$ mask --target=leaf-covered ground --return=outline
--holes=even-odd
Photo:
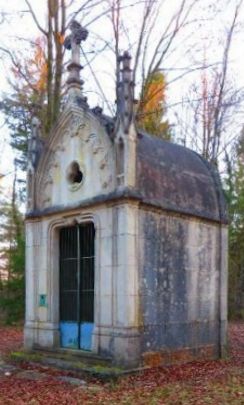
[[[234,323],[229,326],[229,334],[230,350],[228,359],[219,361],[190,363],[183,365],[151,369],[122,379],[116,383],[102,383],[95,380],[89,379],[86,384],[78,386],[58,380],[62,376],[68,376],[77,377],[72,373],[62,372],[53,368],[26,363],[18,364],[18,371],[0,372],[0,404],[14,404],[18,405],[25,404],[37,405],[35,404],[70,404],[111,404],[146,405],[150,404],[185,405],[203,405],[207,404],[218,405],[232,404],[237,405],[244,404],[244,323]],[[19,349],[22,344],[22,334],[20,329],[1,327],[0,332],[0,352],[4,357],[10,351]]]

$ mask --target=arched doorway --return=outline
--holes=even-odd
[[[92,335],[94,324],[94,278],[95,256],[95,231],[94,224],[90,222],[67,227],[60,228],[60,239],[59,244],[60,250],[60,333],[61,347],[74,349],[91,350]]]

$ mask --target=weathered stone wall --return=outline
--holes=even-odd
[[[26,348],[31,349],[34,345],[38,345],[49,348],[57,346],[59,339],[57,319],[55,321],[55,314],[57,311],[57,305],[54,305],[58,290],[56,286],[52,282],[52,274],[50,266],[50,254],[55,252],[54,246],[51,245],[48,231],[50,220],[38,219],[26,222],[26,313],[25,320],[24,343]],[[45,296],[43,305],[40,305],[40,295]],[[49,293],[52,288],[52,294]]]
[[[93,336],[92,351],[113,358],[114,362],[133,366],[139,363],[140,337],[138,330],[139,323],[138,312],[138,274],[137,257],[138,225],[138,205],[120,202],[76,211],[71,211],[63,215],[58,214],[27,221],[26,226],[26,292],[26,304],[25,347],[30,348],[37,346],[44,348],[56,348],[60,347],[59,326],[59,232],[60,228],[82,222],[93,221],[95,228],[95,281],[94,330]],[[41,303],[41,296],[45,297],[45,302]]]
[[[120,201],[69,212],[28,220],[26,226],[26,285],[27,291],[25,337],[25,347],[30,348],[36,345],[45,348],[59,348],[59,228],[87,221],[94,222],[96,232],[95,243],[96,258],[95,263],[95,325],[93,337],[92,351],[106,357],[112,357],[114,363],[134,367],[143,362],[154,365],[166,362],[189,360],[195,357],[212,357],[218,355],[225,344],[226,330],[226,279],[227,231],[220,225],[188,217],[173,215],[160,210],[139,207],[138,201]],[[45,296],[44,305],[40,303],[41,296]]]
[[[155,362],[155,354],[159,351],[158,361],[172,362],[174,359],[168,355],[171,351],[177,357],[176,353],[179,349],[186,348],[182,353],[182,359],[189,359],[193,357],[211,357],[219,355],[220,341],[220,313],[226,320],[226,311],[220,298],[226,296],[226,263],[223,263],[223,255],[226,256],[227,250],[223,254],[223,242],[226,250],[227,241],[221,237],[221,226],[213,223],[162,213],[140,210],[139,220],[140,252],[139,276],[141,313],[143,326],[142,343],[141,349],[145,359],[150,362],[150,358]]]

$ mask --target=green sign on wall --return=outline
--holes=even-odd
[[[47,307],[47,295],[45,294],[40,294],[39,297],[39,306],[42,307]]]

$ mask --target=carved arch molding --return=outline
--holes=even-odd
[[[73,137],[78,137],[80,142],[80,146],[85,148],[89,147],[92,154],[96,156],[96,160],[98,163],[98,173],[103,190],[106,191],[111,186],[113,179],[113,174],[114,170],[113,165],[113,147],[109,139],[105,140],[102,135],[95,132],[88,132],[86,128],[87,124],[85,123],[83,118],[73,114],[63,130],[57,132],[54,137],[54,140],[51,144],[42,165],[42,169],[37,176],[37,194],[36,199],[38,208],[43,209],[51,206],[52,189],[54,184],[54,172],[59,168],[61,155],[67,150],[67,146]],[[103,134],[107,137],[106,133]]]

